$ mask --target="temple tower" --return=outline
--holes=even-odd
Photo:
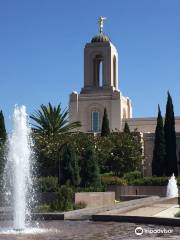
[[[118,86],[118,53],[115,47],[110,40],[108,36],[103,33],[103,22],[106,18],[100,17],[99,22],[99,33],[91,39],[91,42],[86,44],[84,50],[84,85],[80,93],[74,92],[70,95],[70,121],[80,121],[82,125],[80,131],[87,132],[101,132],[102,121],[104,109],[106,107],[108,115],[110,125],[110,129],[114,131],[121,130],[122,119],[128,118],[132,118],[132,108],[130,98],[122,96]]]

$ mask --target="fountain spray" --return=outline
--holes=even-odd
[[[12,133],[9,137],[8,142],[8,149],[7,164],[6,169],[11,179],[12,198],[13,204],[12,203],[13,210],[14,226],[13,226],[15,230],[21,230],[25,229],[26,225],[26,219],[29,214],[28,203],[27,197],[32,184],[31,177],[31,160],[32,156],[31,151],[31,144],[32,142],[30,138],[30,132],[31,132],[29,124],[25,106],[15,106],[13,117],[13,129]]]

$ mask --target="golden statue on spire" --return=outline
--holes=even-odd
[[[108,19],[105,17],[100,16],[98,23],[99,21],[99,28],[100,34],[104,32],[103,31],[104,20]]]

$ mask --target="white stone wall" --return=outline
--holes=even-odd
[[[69,105],[70,113],[70,122],[76,121],[80,121],[82,125],[82,127],[78,130],[85,132],[91,132],[91,113],[94,111],[98,111],[100,115],[100,128],[101,130],[102,121],[104,110],[106,107],[109,120],[109,123],[110,129],[114,131],[121,130],[121,126],[123,115],[123,109],[126,113],[126,116],[130,117],[129,116],[130,112],[132,112],[131,107],[130,105],[130,111],[129,108],[129,99],[121,95],[121,93],[117,91],[115,91],[111,93],[97,92],[93,91],[95,92],[87,94],[82,94],[72,93],[70,96],[70,107]]]
[[[135,128],[136,129],[140,132],[145,133],[154,133],[155,131],[156,126],[157,122],[157,118],[153,117],[148,117],[146,118],[134,118],[126,119],[131,130],[132,132]],[[175,124],[176,132],[180,132],[180,116],[176,116],[178,117],[175,117]],[[122,124],[124,126],[125,121],[123,119]]]

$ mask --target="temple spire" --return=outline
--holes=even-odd
[[[103,31],[104,20],[108,19],[105,17],[100,16],[98,23],[99,21],[99,28],[100,34],[104,32]]]

